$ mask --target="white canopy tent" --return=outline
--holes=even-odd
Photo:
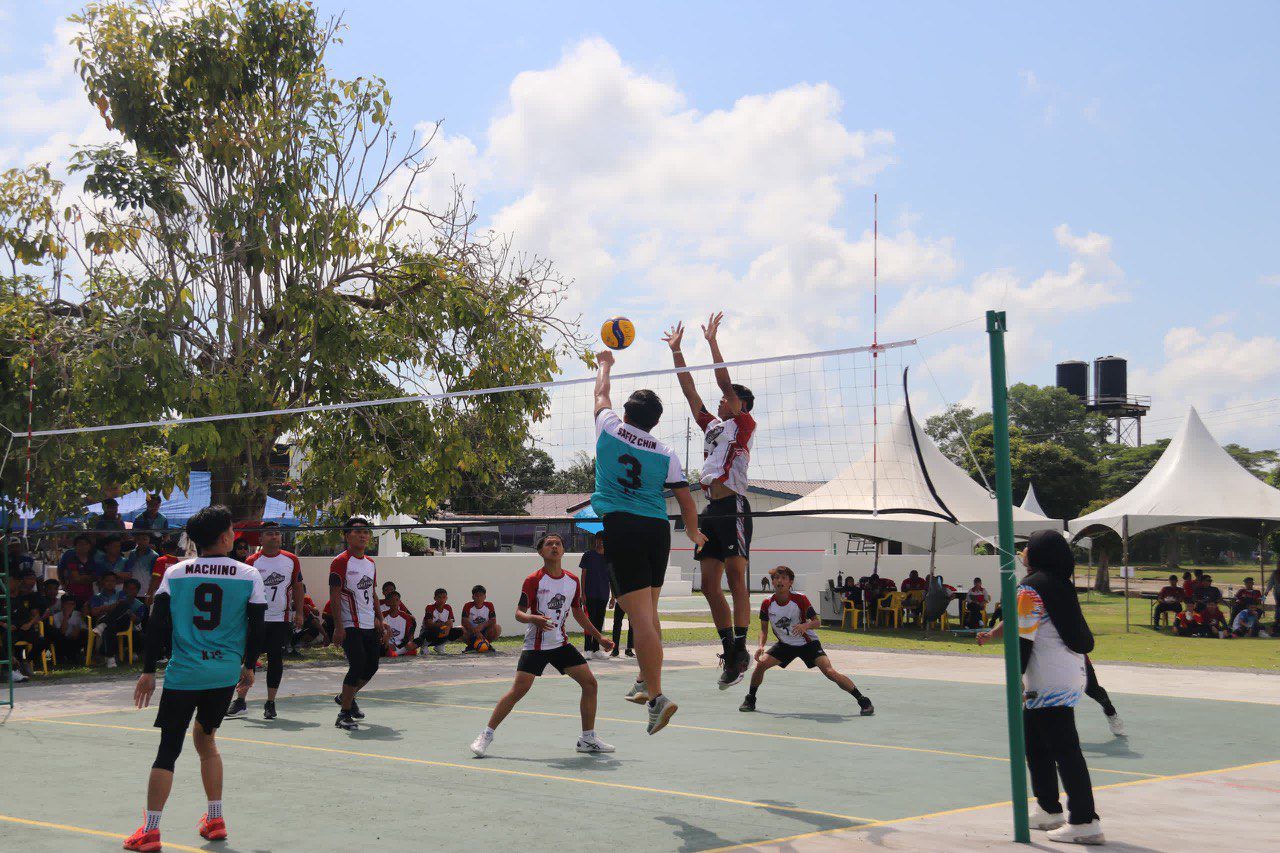
[[[1238,463],[1215,441],[1193,407],[1188,412],[1179,430],[1154,467],[1132,490],[1103,508],[1070,522],[1067,528],[1076,536],[1092,528],[1103,527],[1124,535],[1125,529],[1131,535],[1169,525],[1195,523],[1232,527],[1224,522],[1280,523],[1280,491],[1264,483]]]
[[[1020,506],[1025,511],[1047,518],[1048,516],[1042,508],[1035,493],[1034,484],[1029,484],[1026,494]]]
[[[969,552],[976,540],[994,541],[998,531],[996,498],[942,453],[904,407],[895,410],[891,424],[872,451],[808,495],[777,509],[790,515],[756,518],[755,527],[757,536],[810,531],[839,532],[901,542],[920,548],[948,552]],[[1023,536],[1052,524],[1045,517],[1014,506],[1015,532]]]

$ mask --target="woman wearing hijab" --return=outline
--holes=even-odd
[[[1031,827],[1048,831],[1050,841],[1083,844],[1105,844],[1099,818],[1095,811],[1091,782],[1075,725],[1074,710],[1087,689],[1086,656],[1093,649],[1094,639],[1082,613],[1072,580],[1074,558],[1069,544],[1058,531],[1044,530],[1031,535],[1022,558],[1029,572],[1017,590],[1017,611],[1023,674],[1026,757],[1037,807],[1031,817]],[[1058,776],[1067,795],[1066,821],[1059,800]]]

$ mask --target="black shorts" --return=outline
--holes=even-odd
[[[174,729],[185,732],[194,716],[206,732],[212,732],[220,727],[234,694],[236,685],[201,690],[162,689],[154,726],[166,730]]]
[[[671,544],[671,527],[667,520],[621,512],[607,513],[602,519],[605,538],[605,557],[611,563],[618,596],[641,590],[664,585]]]
[[[740,514],[751,512],[749,501],[743,496],[734,494],[723,498],[711,500],[699,516],[699,529],[707,538],[706,544],[695,550],[695,559],[713,559],[723,561],[730,557],[749,557],[752,537],[752,517]]]
[[[566,644],[555,649],[549,650],[524,650],[521,655],[517,667],[517,671],[529,673],[536,677],[542,675],[547,665],[553,666],[559,673],[564,674],[568,668],[581,665],[586,665],[587,661],[575,646]]]
[[[812,640],[802,645],[790,645],[779,641],[768,649],[767,654],[777,660],[780,666],[784,668],[791,662],[797,658],[803,661],[807,668],[814,668],[818,658],[827,655],[819,640]]]

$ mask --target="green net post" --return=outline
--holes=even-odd
[[[0,706],[14,707],[13,652],[12,627],[13,621],[9,577],[10,567],[8,541],[10,531],[7,522],[3,530],[3,542],[0,543],[3,547],[2,570],[0,570],[0,596],[3,596],[3,605],[0,610],[4,617],[5,626],[4,633],[4,663],[8,670],[5,699],[0,701]]]
[[[1001,573],[1001,607],[1005,629],[1003,633],[1011,783],[1015,842],[1030,843],[1022,707],[1022,684],[1017,611],[1010,454],[1009,449],[1008,398],[1004,340],[1006,321],[1005,312],[988,311],[986,315],[990,349],[996,490],[998,506],[1000,569]]]

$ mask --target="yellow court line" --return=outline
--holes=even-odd
[[[0,814],[0,822],[6,822],[24,826],[68,832],[91,836],[121,840],[128,839],[127,835],[70,825],[20,818]],[[204,849],[164,841],[164,848],[195,853],[207,853]]]
[[[709,849],[700,853],[722,853],[784,843],[811,838],[920,821],[925,819],[1011,806],[1011,801],[997,802],[933,812],[900,818],[873,821],[852,827],[827,829]],[[1094,787],[1095,791],[1119,788],[1233,772],[1279,764],[1279,759],[1210,770],[1198,771],[1116,783]]]
[[[815,743],[921,753],[1008,763],[1009,758],[936,749],[834,739],[818,738],[763,732],[669,723],[668,728]],[[487,711],[491,707],[369,696],[365,700],[470,710]],[[564,713],[514,709],[512,713],[517,714],[577,719],[579,715]],[[1095,772],[1102,772],[1148,778],[1158,778],[1159,774],[1103,768],[1090,768]],[[596,720],[633,724],[646,724],[641,720],[598,716]]]
[[[394,762],[562,782],[701,800],[775,811],[835,818],[855,824],[870,822],[869,818],[773,804],[670,789],[625,784],[606,781],[485,766],[476,761],[466,764],[414,758],[325,747],[244,738],[219,736],[217,741],[286,748],[304,751],[386,760]],[[155,728],[145,728],[42,718],[29,718],[26,722],[141,732],[154,732]]]

